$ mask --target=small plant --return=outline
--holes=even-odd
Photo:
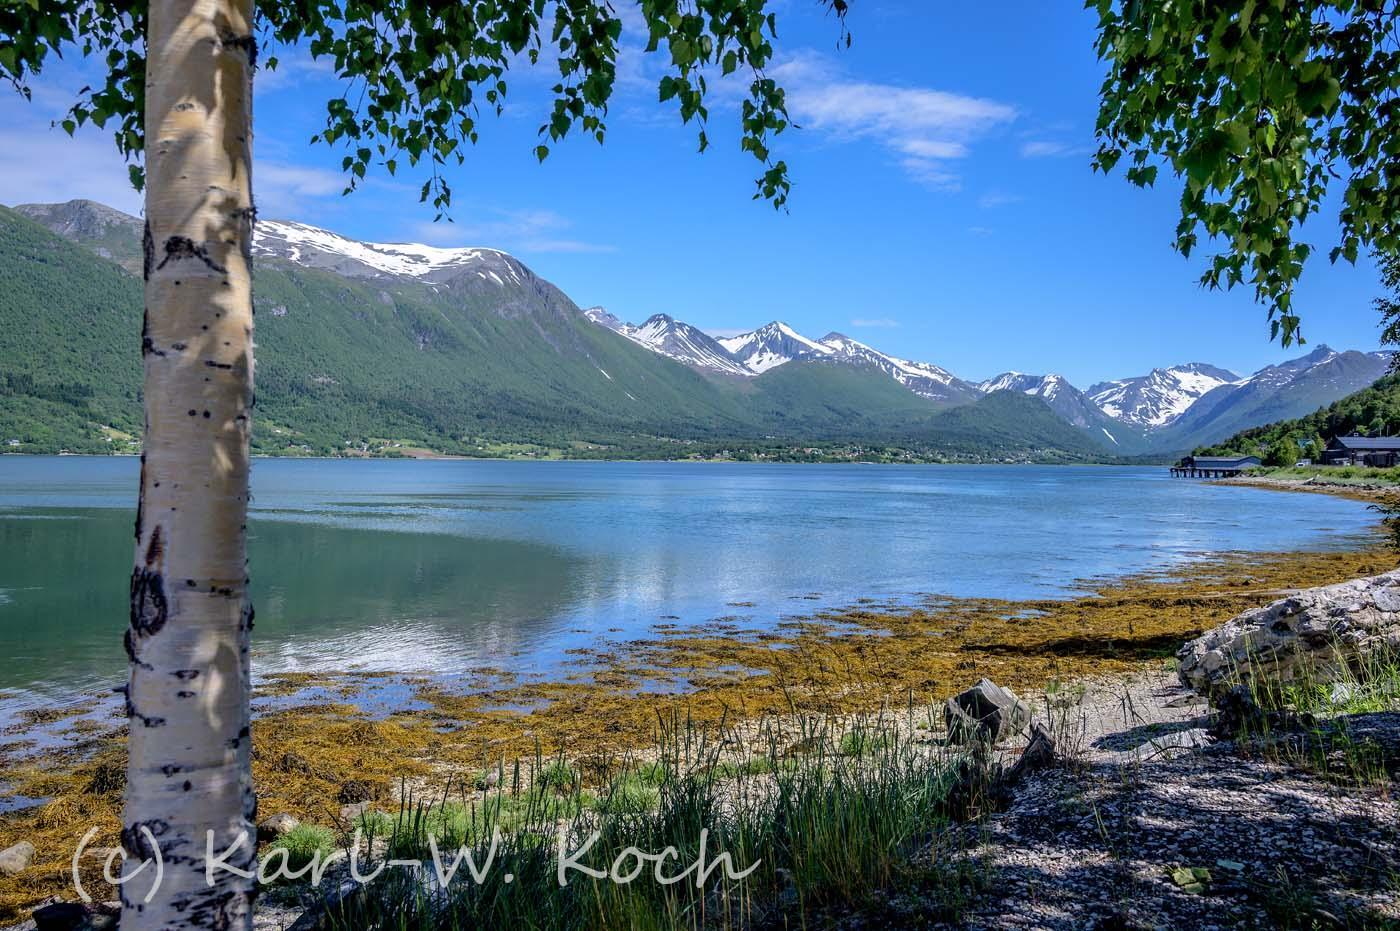
[[[1359,657],[1336,651],[1330,658],[1295,665],[1286,676],[1257,668],[1242,676],[1248,687],[1222,697],[1239,706],[1231,715],[1237,738],[1289,764],[1353,784],[1384,784],[1389,782],[1384,749],[1369,741],[1355,739],[1343,720],[1345,716],[1400,709],[1400,653],[1379,650]]]
[[[888,738],[886,734],[873,732],[864,726],[858,726],[842,735],[838,745],[839,751],[842,755],[861,757],[873,755],[878,751],[885,749],[885,745]]]
[[[564,760],[554,760],[543,766],[536,775],[534,784],[541,789],[554,792],[558,794],[566,794],[572,791],[579,783],[579,777],[577,771]]]
[[[318,857],[323,860],[331,855],[336,849],[334,833],[328,828],[305,824],[300,824],[273,842],[264,856],[285,857],[286,868],[291,871],[296,871],[311,863]],[[276,854],[277,850],[285,850],[286,854]]]

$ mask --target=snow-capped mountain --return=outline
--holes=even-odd
[[[474,271],[478,277],[502,285],[507,281],[521,285],[529,273],[520,262],[506,253],[490,248],[444,248],[419,244],[361,242],[314,226],[282,220],[259,220],[254,227],[253,255],[281,259],[308,267],[324,269],[352,278],[403,278],[440,282]]]
[[[1392,352],[1335,351],[1324,344],[1306,355],[1264,368],[1243,379],[1217,387],[1198,399],[1160,434],[1164,442],[1172,441],[1179,447],[1216,442],[1249,427],[1302,416],[1373,383],[1389,370]]]
[[[1041,398],[1057,415],[1070,424],[1100,435],[1116,447],[1136,431],[1130,430],[1125,432],[1101,411],[1086,394],[1075,387],[1060,374],[1033,375],[1011,371],[977,384],[976,388],[983,393],[1009,390]]]
[[[829,359],[872,366],[884,372],[914,393],[932,400],[953,403],[968,401],[976,397],[976,388],[936,365],[898,358],[878,351],[867,345],[834,331],[823,338],[818,343],[830,350]]]
[[[1098,407],[1115,420],[1145,428],[1160,428],[1172,423],[1201,398],[1216,388],[1241,381],[1239,376],[1230,371],[1203,363],[1188,363],[1172,367],[1155,369],[1146,375],[1101,383],[1091,386],[1086,393]]]
[[[1118,452],[1158,448],[1183,448],[1220,439],[1244,427],[1305,413],[1370,384],[1387,370],[1390,353],[1338,352],[1324,346],[1294,360],[1262,369],[1247,377],[1205,363],[1191,363],[1155,369],[1145,375],[1098,383],[1083,393],[1059,375],[1028,375],[1010,372],[973,386],[936,365],[894,357],[836,332],[815,341],[780,320],[735,337],[715,339],[694,326],[657,313],[639,326],[624,322],[600,307],[582,312],[589,320],[657,353],[702,371],[732,377],[755,377],[794,360],[813,359],[877,368],[916,394],[943,404],[961,404],[997,390],[1012,390],[1042,399],[1062,420],[1089,433]],[[549,288],[512,256],[490,248],[443,248],[417,244],[361,242],[305,224],[272,220],[256,224],[254,254],[359,278],[411,280],[486,289],[484,295],[533,293],[536,286]],[[501,297],[504,306],[518,298]]]
[[[773,321],[759,329],[733,337],[718,339],[719,344],[751,371],[759,374],[798,358],[832,355],[833,349],[802,335],[782,321]]]
[[[737,360],[715,339],[697,328],[664,314],[655,314],[639,326],[624,322],[601,307],[593,307],[584,311],[585,316],[596,324],[606,327],[655,352],[696,368],[732,376],[751,377],[756,374]]]
[[[584,316],[592,322],[615,332],[621,332],[625,327],[629,329],[630,325],[621,320],[601,306],[595,306],[583,310]]]
[[[384,365],[422,380],[424,396],[464,399],[462,420],[536,435],[541,421],[554,431],[583,422],[593,432],[627,431],[629,421],[650,438],[659,424],[702,425],[707,437],[718,422],[739,436],[857,429],[887,441],[905,426],[916,434],[939,416],[939,429],[976,433],[978,450],[1003,442],[1127,455],[1173,453],[1225,439],[1240,430],[1309,413],[1369,385],[1387,372],[1393,353],[1332,350],[1326,346],[1244,377],[1200,362],[1161,368],[1142,376],[1103,382],[1083,393],[1062,376],[1007,373],[974,385],[936,365],[889,354],[837,332],[814,340],[778,320],[737,337],[718,339],[662,313],[632,325],[599,307],[581,310],[566,294],[508,254],[490,248],[444,248],[408,243],[363,242],[303,223],[264,219],[255,228],[259,301],[265,346],[261,364],[285,384],[354,386],[344,397],[371,399],[355,416],[413,409],[402,394],[385,394]],[[113,261],[140,277],[142,221],[89,201],[0,208],[0,220],[33,239],[35,222],[87,251],[53,253],[85,274],[108,274]],[[290,343],[287,325],[309,319],[319,344]],[[0,248],[0,262],[48,274],[22,253]],[[66,326],[75,304],[28,308]],[[794,367],[801,378],[763,377],[791,361],[824,363]],[[354,287],[325,288],[332,275],[358,281]],[[342,368],[327,371],[311,358],[343,360]],[[710,384],[671,363],[719,376]],[[423,411],[422,424],[436,424],[441,410]],[[292,264],[328,274],[290,274]],[[1063,429],[1047,439],[1046,422]],[[944,418],[936,407],[960,407]],[[869,370],[855,377],[845,366]],[[741,392],[726,382],[746,381]]]

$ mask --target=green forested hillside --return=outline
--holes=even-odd
[[[502,281],[468,273],[444,282],[348,277],[279,260],[262,260],[254,273],[257,343],[255,451],[265,454],[390,454],[421,449],[468,455],[531,454],[666,456],[726,448],[869,444],[952,458],[1092,458],[1105,452],[1034,399],[1023,398],[1025,425],[1013,423],[1003,401],[982,400],[954,418],[880,373],[848,365],[796,361],[745,382],[713,380],[588,321],[560,290],[524,270]],[[0,210],[0,449],[22,452],[134,451],[139,440],[141,282],[127,270],[10,209]],[[102,228],[101,248],[114,258],[128,253],[116,225]]]
[[[1197,455],[1246,454],[1273,458],[1268,464],[1289,465],[1301,455],[1319,456],[1321,447],[1334,437],[1358,433],[1370,435],[1400,435],[1400,375],[1392,374],[1381,379],[1373,385],[1303,417],[1281,421],[1242,431],[1219,444],[1197,449]]]
[[[912,431],[930,455],[951,458],[970,457],[988,460],[1017,459],[1028,449],[1037,461],[1105,460],[1109,458],[1087,433],[1072,428],[1066,433],[1066,425],[1041,398],[1026,395],[1018,391],[1006,390],[991,393],[973,404],[941,411]]]
[[[17,439],[24,449],[102,452],[110,447],[92,421],[130,433],[140,433],[140,332],[142,283],[116,265],[54,235],[37,224],[0,207],[0,444],[9,449]]]

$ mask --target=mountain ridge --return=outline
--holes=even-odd
[[[1071,457],[1084,455],[1085,442],[1102,457],[1173,453],[1216,439],[1268,416],[1310,411],[1371,382],[1388,367],[1389,353],[1337,352],[1326,346],[1244,377],[1200,361],[1154,369],[1146,375],[1101,382],[1082,392],[1061,375],[1008,372],[976,385],[935,364],[891,355],[836,331],[814,340],[779,319],[740,335],[717,338],[662,311],[635,326],[598,307],[580,309],[565,293],[507,252],[485,247],[459,248],[359,241],[294,220],[261,220],[254,228],[260,346],[275,332],[295,330],[313,348],[340,359],[370,352],[362,332],[379,332],[399,363],[446,390],[473,394],[457,400],[414,397],[402,373],[383,369],[384,359],[369,358],[360,366],[404,385],[408,395],[391,396],[353,371],[333,372],[311,352],[304,365],[326,369],[292,375],[293,359],[260,353],[259,376],[298,395],[330,392],[336,409],[371,405],[376,423],[398,423],[402,416],[441,445],[444,430],[457,438],[447,446],[486,448],[481,439],[495,430],[523,438],[570,435],[568,447],[671,442],[670,433],[690,444],[731,439],[937,445],[924,430],[939,412],[967,408],[987,414],[986,449],[1016,457],[1005,420],[1015,409],[1028,416],[1027,439],[1035,432],[1027,408],[985,400],[1005,391],[1036,399],[1068,429],[1052,444],[1044,434],[1035,440]],[[129,271],[140,254],[140,221],[93,201],[19,206],[13,212]],[[317,334],[297,330],[310,309],[328,329]],[[970,437],[967,414],[942,421]],[[309,406],[300,406],[297,417],[313,416]]]
[[[1067,425],[1020,445],[993,405],[975,420],[992,426],[958,430],[954,445],[943,442],[938,408],[870,367],[801,361],[772,373],[747,378],[711,379],[598,324],[556,287],[510,257],[493,251],[415,254],[402,248],[324,255],[327,238],[259,236],[254,286],[258,341],[258,411],[253,450],[260,455],[395,455],[432,453],[474,456],[617,458],[709,458],[1012,461],[1085,461],[1098,453]],[[141,279],[95,251],[88,234],[115,235],[114,228],[71,222],[90,205],[22,212],[0,207],[0,276],[10,285],[0,296],[0,449],[16,452],[135,452],[139,448],[141,363],[135,340],[143,313]],[[126,251],[140,250],[133,217]],[[34,213],[70,236],[66,239],[25,213]]]

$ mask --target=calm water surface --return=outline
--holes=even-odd
[[[644,635],[655,625],[736,615],[756,625],[865,597],[911,602],[928,593],[1014,597],[1068,594],[1077,578],[1163,567],[1222,550],[1264,551],[1340,545],[1373,524],[1366,506],[1342,498],[1212,486],[1168,477],[1164,468],[939,466],[808,466],[648,463],[261,460],[255,464],[250,556],[257,616],[255,664],[258,671],[373,669],[451,673],[487,666],[547,675],[565,661],[564,650],[598,640]],[[28,701],[116,684],[126,673],[120,638],[126,624],[137,462],[128,458],[0,458],[0,702]]]

